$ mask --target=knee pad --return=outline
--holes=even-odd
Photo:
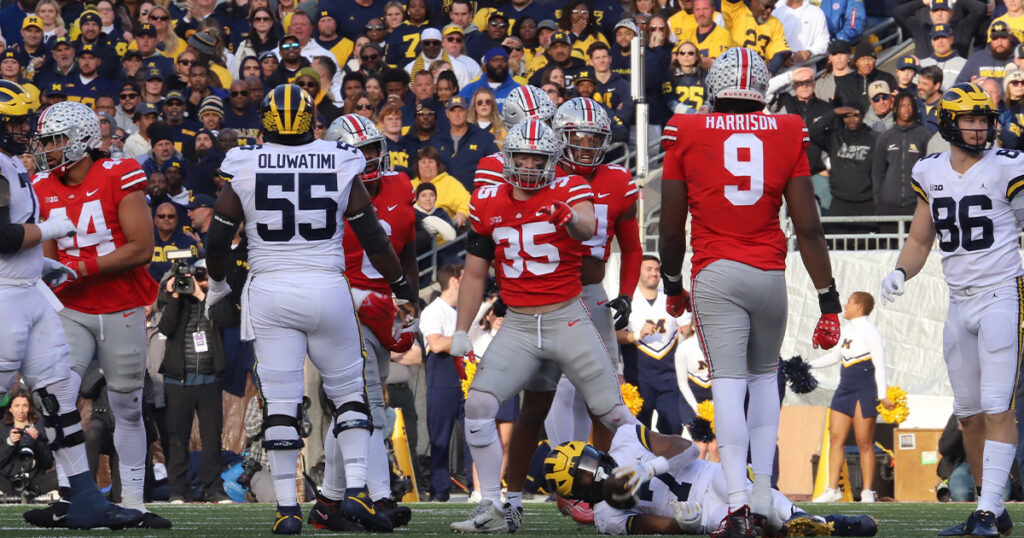
[[[471,446],[481,447],[490,445],[499,441],[496,425],[493,419],[465,419],[466,442]]]
[[[359,400],[349,400],[337,407],[333,402],[329,401],[330,409],[335,423],[333,429],[333,433],[336,437],[340,432],[350,429],[364,429],[372,432],[374,428],[374,422],[371,416],[371,410],[364,397]],[[344,414],[349,414],[348,417],[342,418]]]
[[[618,404],[609,411],[599,417],[600,421],[613,433],[621,426],[635,424],[639,424],[639,422],[633,414],[628,409],[624,404]]]
[[[264,439],[261,444],[264,449],[269,450],[297,450],[303,448],[304,444],[301,438],[301,433],[298,416],[302,411],[300,403],[295,408],[295,415],[290,415],[276,412],[271,415],[268,409],[269,405],[264,407],[264,416],[262,424],[262,431]],[[284,427],[293,429],[295,432],[295,438],[279,439],[272,439],[268,438],[268,430],[275,427]]]
[[[53,438],[49,444],[50,449],[54,451],[85,443],[85,435],[81,428],[81,418],[77,409],[63,414],[59,413],[60,407],[57,397],[49,393],[45,388],[34,391],[43,412],[46,426],[54,430]],[[64,429],[79,426],[77,430],[66,435]]]
[[[497,414],[500,404],[495,396],[486,392],[471,389],[466,400],[464,409],[467,422],[471,419],[489,420],[493,421]]]

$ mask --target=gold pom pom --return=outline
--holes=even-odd
[[[468,397],[468,393],[477,369],[478,362],[464,360],[464,367],[467,379],[461,380],[461,387],[464,397],[464,399]]]
[[[887,387],[886,396],[896,407],[890,410],[885,408],[880,402],[876,408],[880,416],[885,422],[898,425],[905,421],[909,415],[909,409],[907,406],[907,401],[906,392],[896,385]]]
[[[714,404],[712,400],[704,400],[698,404],[697,411],[697,416],[709,422],[712,432],[715,432],[714,413]]]
[[[620,387],[621,392],[624,403],[632,414],[637,415],[643,407],[644,401],[635,385],[628,383],[622,383]]]

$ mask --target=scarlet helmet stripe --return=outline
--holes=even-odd
[[[750,61],[749,56],[750,52],[749,49],[744,48],[740,50],[739,75],[739,89],[747,89],[749,85],[749,77]]]
[[[534,102],[532,94],[527,86],[521,86],[521,93],[523,97],[526,111],[530,112],[534,111],[537,107],[535,102]]]
[[[361,137],[363,133],[363,129],[361,123],[357,121],[353,118],[346,115],[345,120],[352,128],[354,134]]]

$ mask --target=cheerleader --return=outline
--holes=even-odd
[[[863,483],[861,502],[872,503],[878,498],[872,488],[875,471],[874,432],[878,413],[876,408],[879,401],[887,409],[892,409],[895,405],[885,397],[887,388],[884,350],[879,330],[868,318],[874,308],[874,299],[868,292],[854,292],[844,306],[844,318],[850,321],[842,328],[840,343],[827,354],[809,362],[810,368],[819,368],[841,363],[840,381],[830,405],[829,426],[830,443],[828,488],[812,502],[837,502],[843,497],[838,487],[839,474],[845,458],[844,445],[852,425],[859,451]]]

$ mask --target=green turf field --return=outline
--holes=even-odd
[[[267,505],[156,505],[149,505],[153,511],[172,520],[175,526],[172,531],[119,531],[115,536],[231,536],[239,538],[261,535],[271,535],[269,531],[273,508]],[[937,531],[965,518],[974,505],[948,503],[942,504],[879,503],[871,506],[852,504],[803,505],[812,513],[823,514],[838,512],[870,514],[880,522],[879,536],[896,538],[933,537]],[[413,518],[409,527],[398,529],[395,534],[412,535],[433,535],[452,536],[447,526],[451,521],[464,518],[470,511],[472,505],[451,503],[447,504],[412,504]],[[526,503],[524,526],[516,535],[548,536],[597,535],[593,527],[581,527],[559,514],[552,503]],[[99,535],[113,534],[106,531],[80,532],[76,533],[32,528],[26,525],[21,518],[23,506],[3,505],[0,509],[0,537],[36,536]],[[1011,515],[1016,522],[1024,522],[1024,505],[1010,505]],[[327,535],[331,533],[305,526],[304,534]],[[1024,527],[1017,533],[1024,535]]]

